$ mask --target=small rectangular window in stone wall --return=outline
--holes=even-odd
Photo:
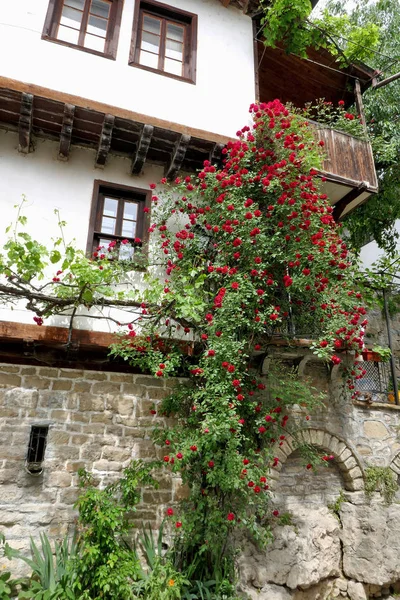
[[[394,403],[394,395],[390,393],[391,389],[390,368],[388,362],[364,361],[362,365],[366,372],[363,378],[356,381],[356,389],[359,393],[359,400],[363,400],[369,402],[375,402],[386,403],[391,402],[391,394],[393,398],[392,402]]]
[[[49,427],[45,425],[33,425],[31,429],[26,462],[26,467],[28,472],[33,475],[40,475],[44,469],[42,464],[44,460],[48,431]]]

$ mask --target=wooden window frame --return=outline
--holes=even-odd
[[[63,0],[50,0],[49,3],[42,35],[42,39],[72,48],[77,49],[109,59],[116,60],[119,34],[124,0],[110,0],[112,5],[110,10],[110,14],[108,28],[105,40],[105,47],[104,52],[89,48],[82,45],[61,40],[56,37],[63,6]],[[85,0],[85,5],[83,17],[83,21],[86,22],[85,29],[85,34],[89,14],[90,0]]]
[[[143,204],[142,210],[138,210],[138,214],[136,234],[141,240],[141,246],[145,254],[147,253],[149,235],[148,231],[150,224],[150,212],[152,191],[100,180],[94,180],[94,186],[90,214],[88,237],[86,252],[88,257],[92,256],[98,245],[97,239],[101,237],[112,240],[119,241],[126,239],[131,241],[135,239],[126,236],[101,233],[101,219],[103,215],[103,208],[104,196],[110,196],[120,200],[128,199],[135,200]],[[150,209],[146,214],[144,208]],[[120,214],[120,205],[117,210]],[[139,198],[134,198],[134,196],[139,196]]]
[[[185,82],[195,84],[196,80],[197,44],[197,24],[198,20],[197,15],[159,2],[155,0],[136,0],[133,24],[133,28],[129,61],[129,65]],[[164,20],[162,22],[171,21],[185,26],[184,58],[183,65],[184,74],[181,76],[148,66],[140,64],[139,59],[141,36],[140,24],[142,23],[142,19],[143,11]],[[165,48],[165,36],[161,34],[160,56],[164,54]]]

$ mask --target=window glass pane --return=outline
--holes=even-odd
[[[184,27],[177,24],[169,23],[167,23],[167,38],[170,38],[174,40],[179,41],[182,43],[184,40]]]
[[[149,53],[141,50],[140,55],[140,64],[151,67],[157,69],[158,67],[158,55]]]
[[[164,71],[165,71],[169,73],[177,75],[182,76],[182,63],[168,58],[165,58],[164,65]]]
[[[123,220],[122,226],[122,230],[121,235],[127,237],[127,238],[131,238],[135,237],[136,226],[136,222],[135,221],[131,221]]]
[[[66,27],[64,27],[60,25],[58,29],[57,38],[57,39],[68,42],[74,44],[78,44],[79,32],[79,30],[73,29]]]
[[[82,10],[83,12],[85,0],[64,0],[64,5],[67,6],[77,9]]]
[[[183,44],[169,39],[167,39],[166,42],[166,57],[172,58],[181,62],[183,61]]]
[[[104,19],[90,15],[88,21],[87,32],[105,38],[107,29],[108,21]]]
[[[87,48],[93,49],[100,52],[104,52],[105,43],[105,39],[95,36],[88,34],[87,33],[85,37],[84,46]]]
[[[158,19],[156,19],[147,15],[144,15],[143,22],[143,30],[147,31],[154,34],[160,35],[161,25],[161,21]]]
[[[106,2],[102,0],[92,0],[90,10],[91,13],[104,18],[108,19],[109,15],[110,7],[111,6],[109,2]]]
[[[101,229],[102,232],[108,234],[115,234],[115,230],[116,220],[112,218],[104,216],[103,216],[102,220]]]
[[[135,220],[137,219],[137,203],[125,202],[124,207],[124,213],[123,217],[126,219]]]
[[[117,214],[118,204],[118,200],[111,198],[105,198],[104,203],[103,215],[108,216],[116,218]]]
[[[158,54],[159,52],[160,37],[149,33],[144,31],[142,33],[142,37],[141,48],[144,50]]]
[[[99,240],[98,246],[102,251],[107,250],[108,250],[108,247],[109,243],[113,240],[109,239],[101,238]]]
[[[60,21],[60,25],[68,26],[75,29],[79,29],[81,22],[83,13],[67,6],[64,6],[63,9]]]
[[[132,258],[134,253],[134,249],[132,245],[130,244],[121,244],[119,248],[119,259],[122,260],[128,260]]]

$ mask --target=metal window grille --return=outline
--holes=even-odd
[[[388,394],[391,385],[390,370],[389,363],[384,362],[364,361],[362,365],[366,372],[366,373],[361,379],[356,381],[356,389],[359,393],[360,400],[365,400],[371,402],[388,402]]]
[[[42,465],[44,458],[47,440],[49,426],[32,426],[31,429],[26,462],[26,467],[29,473],[34,475],[38,475],[42,473],[43,469]]]

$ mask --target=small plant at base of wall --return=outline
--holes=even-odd
[[[371,466],[366,468],[365,473],[365,490],[368,497],[371,497],[375,491],[379,491],[387,504],[391,504],[393,501],[399,486],[398,486],[394,472],[388,467]]]

